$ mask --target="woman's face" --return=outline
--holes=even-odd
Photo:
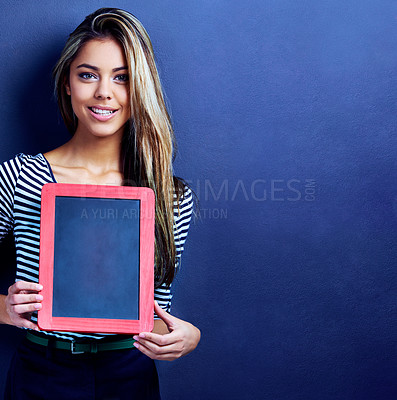
[[[104,137],[113,135],[122,136],[124,126],[130,117],[128,71],[126,59],[122,46],[115,39],[110,38],[101,40],[93,39],[86,43],[80,50],[77,56],[71,64],[70,69],[69,82],[65,85],[67,94],[71,96],[71,101],[74,112],[78,120],[77,134],[90,134],[99,137]]]

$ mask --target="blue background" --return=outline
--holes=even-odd
[[[179,143],[179,151],[175,165],[176,173],[189,181],[200,199],[201,211],[191,228],[181,270],[174,287],[173,314],[196,324],[202,330],[202,341],[193,354],[172,363],[158,363],[164,400],[261,399],[278,400],[397,399],[396,248],[397,196],[396,186],[397,80],[397,1],[344,0],[156,1],[114,1],[110,4],[135,13],[151,34]],[[1,128],[0,157],[4,160],[21,151],[33,154],[49,150],[69,139],[51,95],[51,69],[69,32],[89,13],[106,3],[91,0],[62,2],[3,1],[0,16],[1,54],[0,95]],[[18,337],[12,327],[0,327],[0,382],[4,381],[5,371]],[[4,268],[2,282],[13,274]]]

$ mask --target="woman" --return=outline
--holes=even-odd
[[[170,285],[175,275],[186,237],[192,210],[192,193],[172,172],[173,132],[165,104],[149,38],[139,21],[129,13],[120,9],[102,8],[87,17],[70,36],[54,70],[55,88],[62,117],[73,138],[65,144],[50,152],[33,156],[20,154],[0,167],[0,233],[3,238],[9,231],[14,230],[17,254],[17,280],[0,299],[0,322],[29,329],[28,334],[14,356],[7,379],[6,399],[87,399],[92,397],[103,399],[159,399],[158,379],[153,359],[172,360],[189,353],[196,347],[200,339],[200,331],[192,325],[168,314],[171,298]],[[125,335],[84,334],[69,332],[44,332],[37,329],[37,316],[43,297],[39,294],[42,288],[38,283],[38,266],[40,199],[41,187],[48,182],[87,184],[147,186],[154,190],[156,199],[155,232],[155,300],[155,322],[153,332],[143,332],[125,341]],[[66,343],[89,343],[95,341],[98,353],[73,354],[64,348]],[[101,351],[101,343],[122,343],[125,349]]]

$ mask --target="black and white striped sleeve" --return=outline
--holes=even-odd
[[[179,267],[181,258],[183,251],[189,228],[193,210],[193,202],[192,193],[189,188],[185,187],[185,190],[183,196],[180,200],[179,207],[176,201],[174,201],[174,237],[176,249],[176,267]],[[170,313],[172,296],[171,288],[164,284],[154,291],[155,299],[162,308]],[[159,319],[156,314],[155,315],[155,319]]]
[[[18,154],[15,158],[4,162],[0,166],[0,241],[13,229],[14,219],[13,214],[14,198],[15,188],[22,164],[22,156]]]
[[[174,235],[176,248],[177,262],[179,266],[181,256],[183,252],[185,242],[187,237],[193,210],[193,202],[192,193],[189,188],[185,187],[185,191],[179,205],[179,208],[175,201],[174,206]]]

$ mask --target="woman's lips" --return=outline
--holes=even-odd
[[[90,112],[93,117],[100,121],[107,121],[113,117],[118,111],[119,110],[109,108],[89,107],[88,108]]]

